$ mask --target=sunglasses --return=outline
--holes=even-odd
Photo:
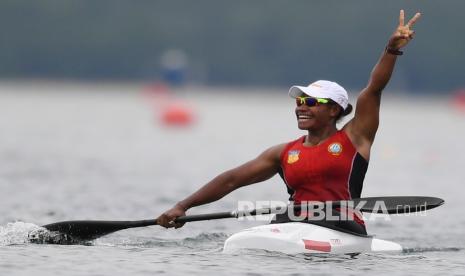
[[[296,101],[297,106],[300,106],[304,104],[309,107],[316,106],[320,104],[327,104],[331,101],[328,99],[321,98],[307,97],[298,97],[297,96]]]

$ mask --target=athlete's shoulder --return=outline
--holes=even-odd
[[[277,158],[278,161],[281,161],[286,151],[293,147],[295,144],[302,143],[305,138],[305,136],[302,136],[298,138],[290,141],[276,145],[270,148],[274,157]]]
[[[273,146],[267,149],[265,152],[267,152],[271,155],[277,158],[278,158],[282,155],[281,154],[288,144],[289,143],[282,143]]]
[[[305,135],[294,140],[272,146],[265,150],[261,155],[262,156],[269,158],[271,158],[277,161],[280,161],[285,151],[290,148],[297,143],[302,142],[305,137]]]
[[[369,160],[372,143],[374,141],[370,141],[362,136],[359,132],[356,131],[356,128],[353,127],[353,120],[351,120],[344,126],[342,130],[348,139],[352,144],[358,153],[359,152],[365,160]]]

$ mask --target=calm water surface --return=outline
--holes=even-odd
[[[362,196],[413,195],[427,195],[445,198],[447,204],[424,215],[399,216],[368,221],[368,231],[378,237],[400,243],[406,248],[405,253],[393,255],[362,254],[354,258],[343,256],[320,257],[300,255],[293,256],[257,251],[231,255],[221,253],[223,241],[230,235],[242,229],[264,223],[229,220],[190,223],[178,230],[151,227],[121,231],[97,240],[90,246],[79,245],[67,246],[30,244],[26,235],[40,225],[69,219],[146,219],[155,217],[219,173],[253,158],[267,147],[293,139],[303,134],[296,127],[293,101],[287,97],[285,89],[280,92],[188,88],[175,94],[195,112],[195,124],[186,128],[167,127],[160,123],[159,118],[165,99],[161,97],[149,97],[141,87],[131,86],[52,85],[44,84],[18,85],[3,83],[0,89],[0,275],[48,275],[59,272],[65,275],[119,275],[190,274],[215,275],[222,273],[229,275],[306,275],[358,275],[362,272],[370,274],[408,275],[465,274],[465,218],[461,209],[464,196],[465,174],[465,113],[455,110],[446,98],[414,98],[386,95],[382,106],[381,124],[373,150]],[[192,209],[191,214],[234,210],[239,200],[287,200],[286,191],[280,179],[276,177],[268,181],[238,190],[216,203]]]

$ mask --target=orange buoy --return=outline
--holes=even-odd
[[[183,127],[191,125],[194,121],[194,117],[193,110],[185,104],[178,102],[173,102],[165,105],[161,113],[161,120],[164,125],[171,126],[179,126]]]

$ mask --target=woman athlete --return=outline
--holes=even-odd
[[[414,32],[411,28],[420,17],[420,13],[416,13],[408,23],[404,25],[404,11],[400,10],[399,24],[389,41],[373,71],[366,87],[361,92],[357,100],[354,117],[338,131],[335,123],[343,116],[348,115],[352,110],[346,90],[336,83],[327,81],[317,81],[306,87],[292,86],[288,94],[296,99],[297,105],[295,111],[299,129],[307,130],[308,134],[294,141],[274,146],[266,150],[256,158],[238,167],[220,174],[197,191],[165,212],[157,218],[158,224],[167,228],[172,227],[179,228],[184,224],[173,221],[180,216],[184,216],[187,209],[215,201],[221,198],[240,187],[264,181],[279,173],[285,182],[291,197],[290,200],[299,203],[306,201],[321,201],[346,200],[360,197],[364,178],[367,168],[371,149],[378,127],[381,92],[389,81],[401,48],[405,47],[413,37]],[[362,234],[367,234],[362,220],[356,220],[345,224],[337,222],[334,226]],[[278,218],[279,223],[284,220]]]

